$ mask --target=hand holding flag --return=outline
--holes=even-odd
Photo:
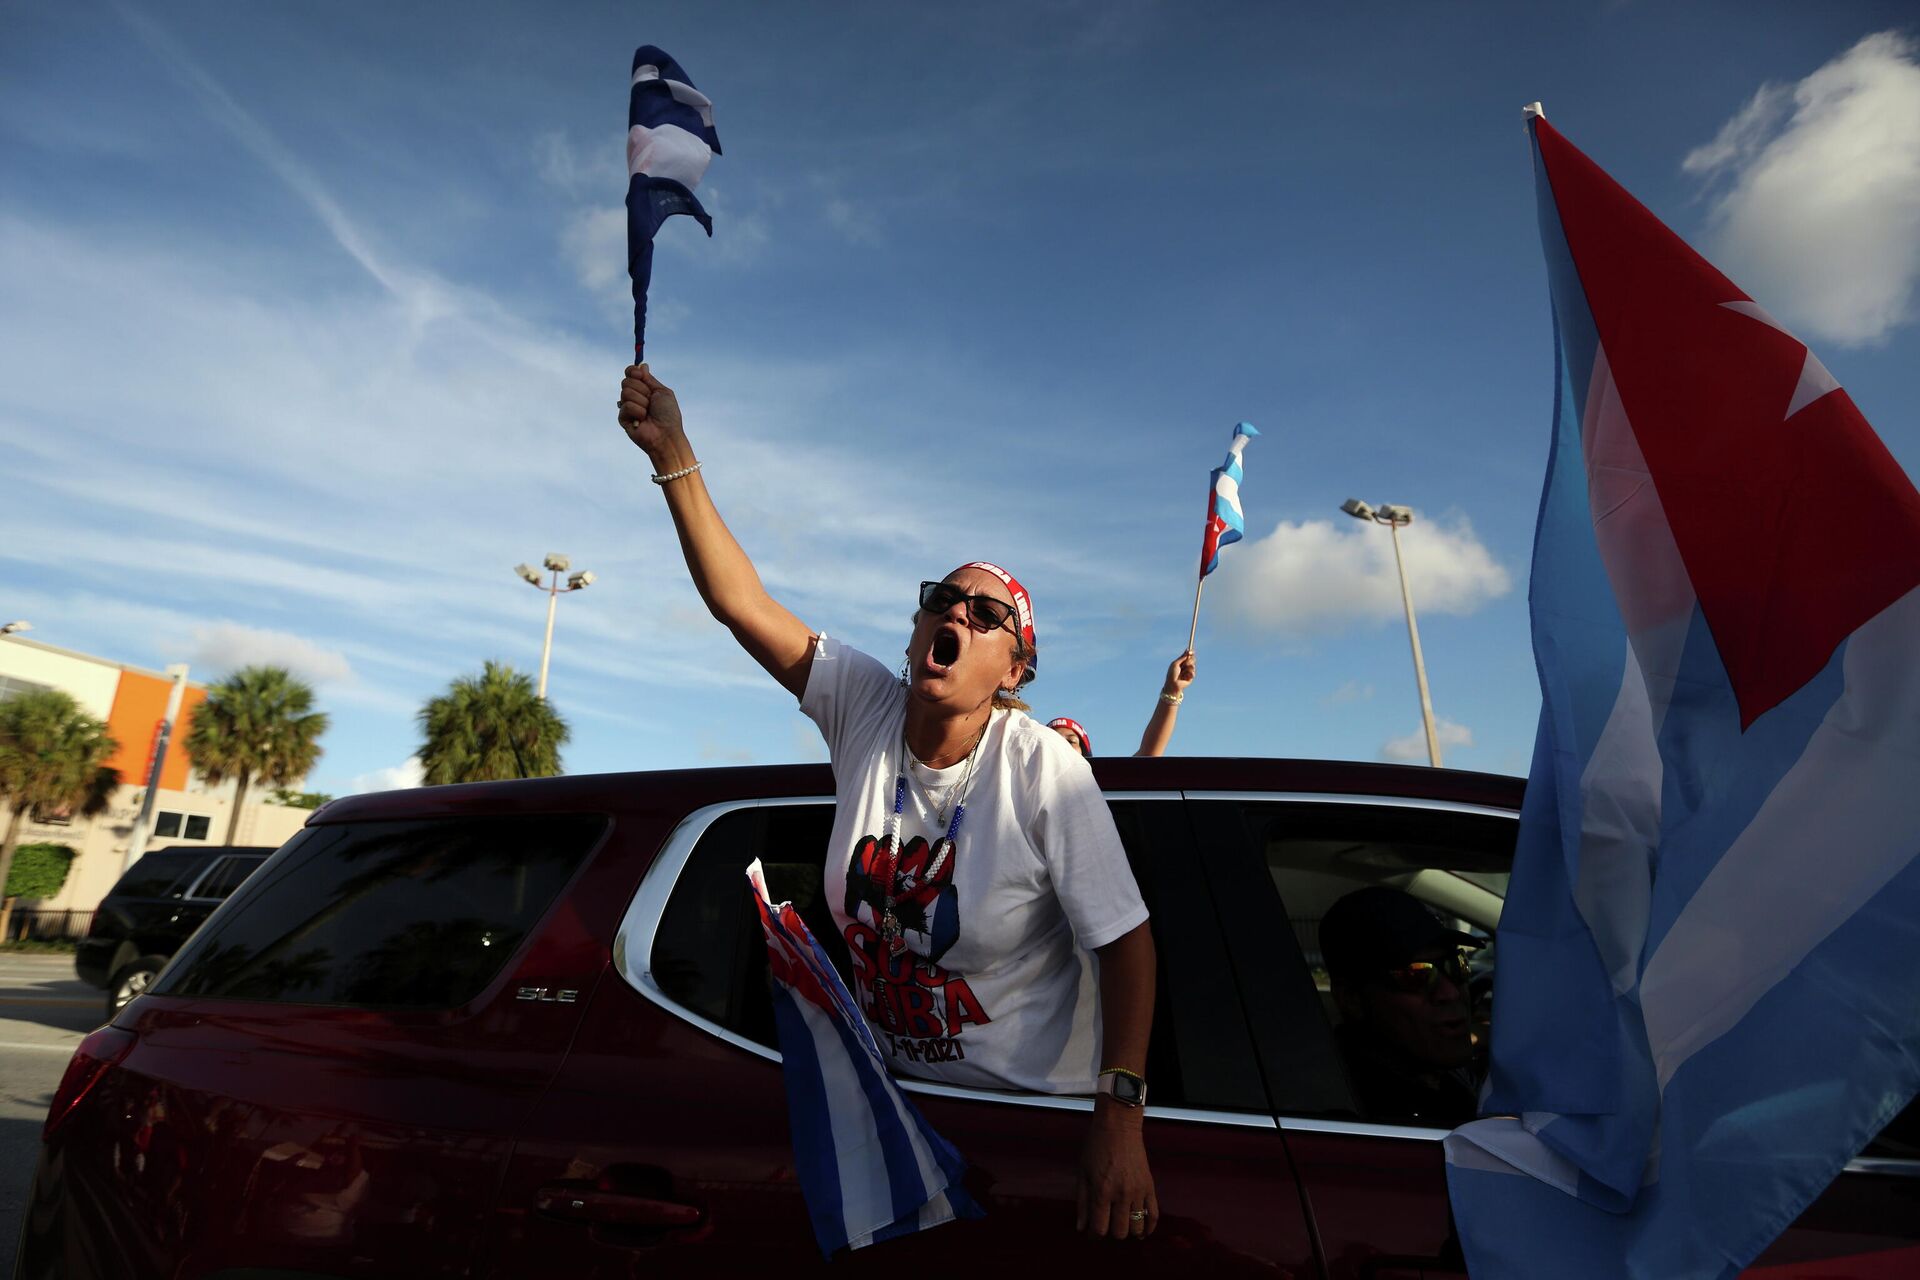
[[[627,195],[629,266],[634,304],[635,364],[643,362],[648,289],[651,281],[654,236],[667,217],[683,213],[696,219],[711,237],[712,221],[693,193],[714,155],[722,151],[713,122],[712,104],[673,58],[650,44],[635,50],[631,73],[627,154],[630,179]]]

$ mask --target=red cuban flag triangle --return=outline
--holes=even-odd
[[[966,1166],[958,1152],[928,1125],[891,1076],[872,1033],[834,968],[792,904],[771,902],[759,860],[746,869],[766,940],[797,1175],[820,1248],[828,1258],[843,1248],[854,1249],[983,1212],[960,1185]]]
[[[1534,107],[1528,113],[1557,340],[1556,408],[1529,597],[1543,707],[1498,948],[1498,992],[1485,1116],[1448,1137],[1449,1183],[1465,1254],[1475,1280],[1527,1277],[1731,1277],[1756,1257],[1914,1095],[1920,1075],[1920,495],[1815,354],[1549,126]]]

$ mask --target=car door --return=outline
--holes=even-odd
[[[1042,1268],[1087,1265],[1110,1277],[1194,1270],[1224,1276],[1307,1276],[1316,1274],[1300,1196],[1273,1119],[1212,902],[1176,795],[1114,797],[1115,816],[1154,918],[1162,972],[1149,1069],[1153,1092],[1146,1132],[1163,1220],[1147,1242],[1088,1242],[1073,1233],[1075,1171],[1091,1101],[908,1083],[911,1098],[971,1164],[966,1183],[987,1214],[823,1261],[813,1238],[794,1168],[766,982],[764,946],[743,873],[759,857],[775,896],[792,899],[824,941],[835,937],[818,889],[831,821],[830,798],[711,805],[683,821],[648,872],[613,948],[617,980],[600,983],[569,1058],[516,1144],[486,1256],[500,1278],[544,1268],[580,1277],[737,1274],[768,1267],[839,1274],[1031,1274]]]
[[[114,1090],[70,1138],[68,1193],[90,1205],[90,1222],[130,1276],[211,1274],[225,1268],[296,1268],[304,1275],[468,1276],[518,1121],[561,1063],[593,975],[590,885],[573,885],[609,824],[597,813],[562,813],[316,824],[243,885],[178,956],[152,994],[130,1007],[120,1025],[136,1037],[131,1052],[102,1087]],[[529,997],[561,987],[569,999]]]
[[[1385,796],[1294,796],[1188,793],[1198,841],[1242,854],[1214,860],[1215,873],[1234,881],[1222,895],[1236,965],[1256,977],[1249,989],[1269,997],[1253,1014],[1271,1080],[1282,1105],[1275,1112],[1311,1208],[1331,1280],[1437,1280],[1466,1276],[1448,1205],[1442,1142],[1448,1130],[1365,1112],[1348,1083],[1332,1027],[1337,1019],[1316,945],[1319,916],[1343,893],[1374,883],[1404,888],[1469,930],[1493,933],[1511,859],[1516,820],[1510,811],[1490,806]],[[1920,1111],[1910,1108],[1744,1274],[1769,1280],[1862,1280],[1920,1272]],[[1479,954],[1493,965],[1474,964],[1471,986],[1484,998],[1497,988],[1497,941]],[[1474,1012],[1483,1021],[1492,1012],[1483,999]]]

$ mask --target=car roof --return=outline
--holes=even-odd
[[[267,856],[277,851],[278,846],[173,845],[148,849],[143,856],[179,856],[200,854],[219,855],[250,855]]]
[[[309,819],[309,825],[375,820],[554,812],[659,812],[677,816],[704,805],[736,799],[831,796],[835,791],[830,767],[822,763],[598,774],[437,786],[348,796],[330,802]],[[1283,793],[1391,797],[1518,811],[1526,780],[1508,776],[1398,764],[1266,758],[1118,757],[1091,760],[1095,776],[1109,793],[1147,791]]]

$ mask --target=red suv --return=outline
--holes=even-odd
[[[760,935],[742,869],[760,858],[775,896],[792,899],[831,943],[820,887],[833,792],[825,766],[694,771],[422,789],[333,803],[220,908],[148,991],[80,1046],[52,1103],[17,1264],[26,1280],[299,1276],[608,1277],[790,1273],[1026,1276],[1083,1265],[1103,1276],[1187,1274],[1387,1279],[1462,1275],[1450,1226],[1439,1132],[1362,1115],[1340,1058],[1319,962],[1316,921],[1331,902],[1361,885],[1394,884],[1483,935],[1496,926],[1512,851],[1519,780],[1421,768],[1266,760],[1118,759],[1095,762],[1152,916],[1162,973],[1150,1054],[1149,1150],[1164,1218],[1149,1241],[1089,1243],[1073,1234],[1073,1176],[1090,1100],[908,1083],[930,1120],[970,1161],[969,1185],[988,1215],[822,1262],[795,1181]],[[1920,1147],[1896,1139],[1904,1120],[1832,1187],[1749,1274],[1772,1277],[1869,1277],[1920,1273]]]

